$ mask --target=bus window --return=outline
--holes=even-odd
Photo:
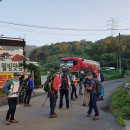
[[[75,66],[79,63],[77,61],[73,61],[73,65]]]

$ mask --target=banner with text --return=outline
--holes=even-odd
[[[0,72],[17,72],[15,71],[19,72],[23,72],[24,71],[23,68],[23,51],[14,51],[0,50]]]

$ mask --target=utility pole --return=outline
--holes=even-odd
[[[111,35],[114,36],[115,34],[115,30],[114,32],[115,26],[115,21],[113,17],[111,20],[112,24],[111,22]]]
[[[119,48],[116,54],[117,67],[118,71],[119,69]]]
[[[119,51],[119,69],[120,75],[122,72],[122,67],[121,63],[122,65],[121,60],[121,43],[120,32],[119,35],[119,49],[118,47]]]
[[[116,19],[112,17],[111,20],[108,20],[108,26],[110,26],[110,28],[109,28],[111,31],[111,36],[113,36],[114,38],[115,34],[115,30],[117,26],[116,25],[117,21],[115,20]]]

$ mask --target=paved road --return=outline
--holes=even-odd
[[[49,110],[49,100],[47,101],[45,106],[43,108],[42,105],[43,101],[45,100],[46,96],[39,96],[31,100],[32,107],[25,107],[22,105],[18,105],[17,111],[16,112],[16,116],[20,123],[16,124],[12,124],[9,126],[4,125],[4,120],[6,113],[7,109],[6,106],[4,106],[0,107],[0,130],[16,130],[14,129],[21,130],[125,130],[119,126],[116,121],[114,117],[108,110],[112,92],[120,85],[125,82],[129,79],[124,78],[126,79],[121,79],[110,81],[108,81],[104,82],[105,90],[106,94],[105,95],[105,100],[98,103],[100,110],[99,108],[101,119],[97,121],[93,121],[92,119],[93,115],[89,118],[86,117],[86,113],[87,109],[86,107],[81,106],[82,102],[82,98],[78,98],[77,100],[72,102],[72,105],[69,110],[63,109],[64,110],[59,110],[58,108],[58,104],[59,100],[58,99],[56,113],[57,111],[58,117],[54,119],[52,119],[48,118]]]

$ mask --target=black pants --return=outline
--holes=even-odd
[[[23,89],[22,88],[19,94],[19,103],[23,103],[24,102],[25,90]]]
[[[50,92],[50,115],[53,115],[55,110],[57,98],[57,94],[54,92]]]
[[[80,95],[84,94],[82,92],[83,85],[83,81],[80,81],[79,86],[79,95]]]
[[[77,99],[76,88],[74,84],[71,84],[72,88],[71,97],[72,100],[73,98],[73,96],[74,94]]]
[[[95,116],[98,116],[99,114],[98,108],[97,105],[97,98],[96,94],[90,94],[90,98],[89,107],[88,114],[90,115],[92,113],[92,109],[94,109],[95,113]]]
[[[32,90],[30,90],[26,91],[26,92],[24,100],[24,104],[29,104],[30,103],[31,93],[32,95]]]
[[[63,98],[65,94],[66,102],[66,107],[69,108],[69,90],[67,89],[60,89],[60,101],[59,108],[62,108],[63,104]]]
[[[17,97],[12,98],[14,97],[10,98],[8,98],[8,100],[9,110],[7,111],[6,120],[14,120],[14,117],[16,109],[17,101]]]

